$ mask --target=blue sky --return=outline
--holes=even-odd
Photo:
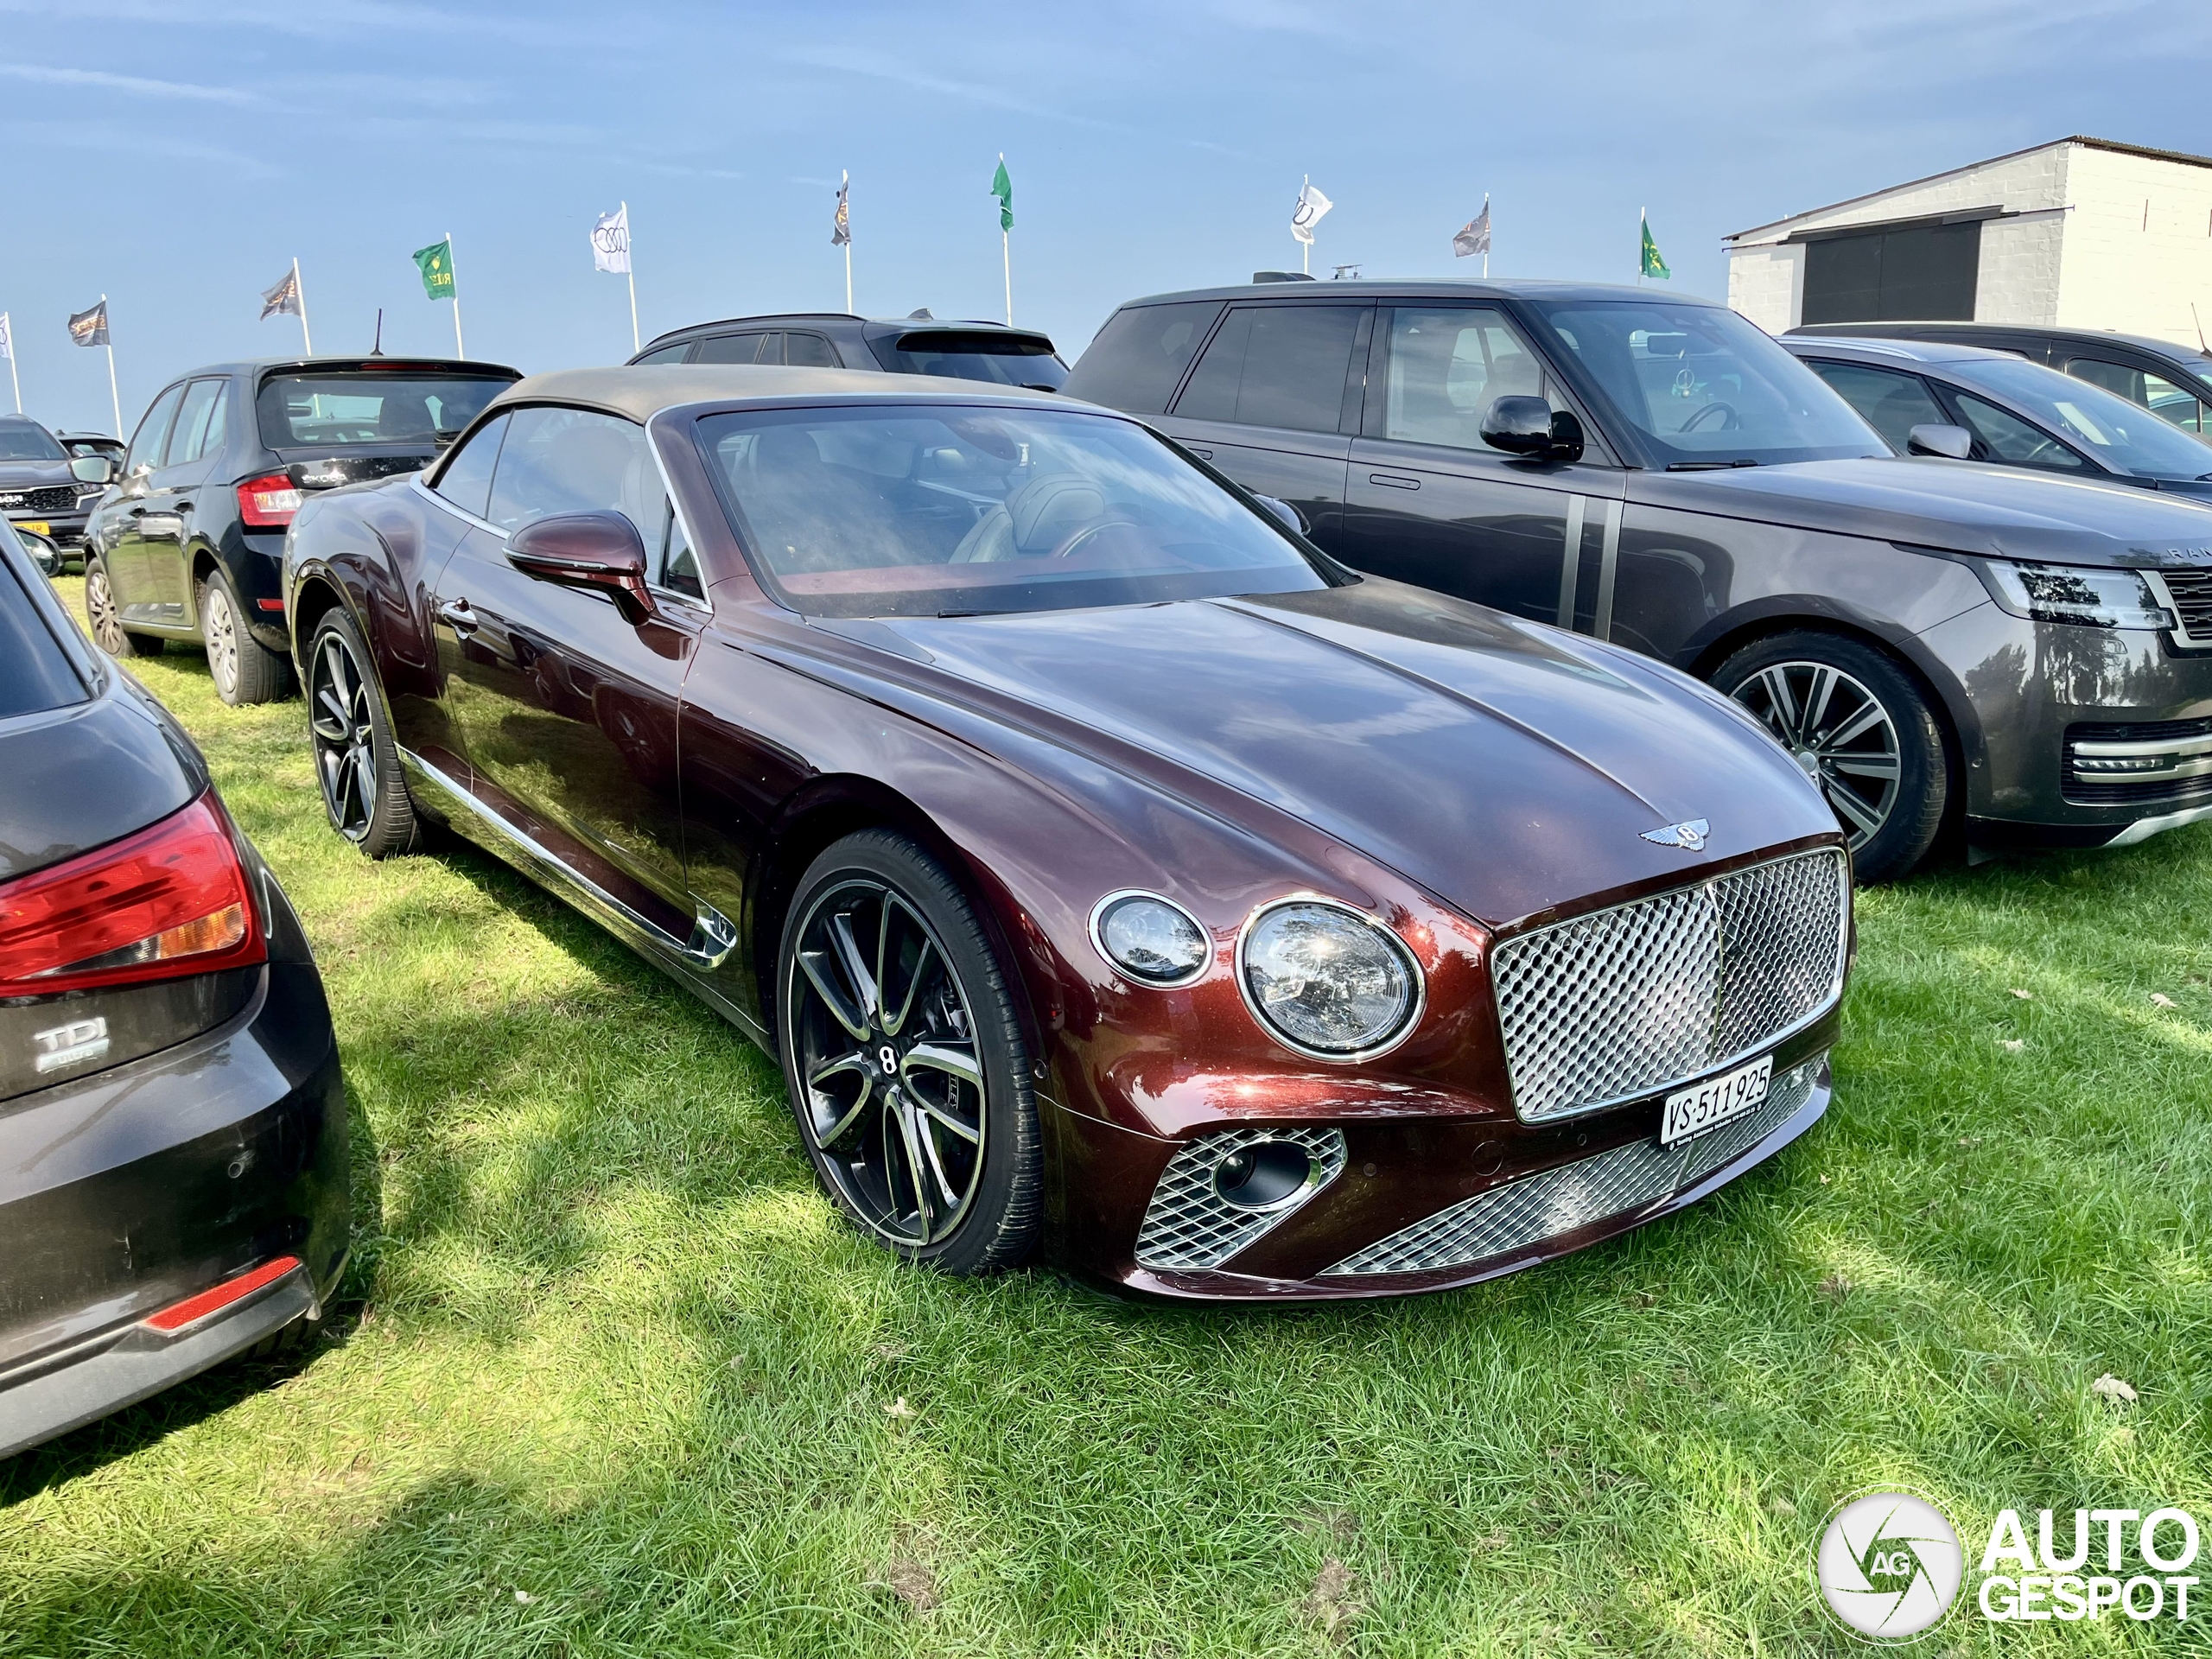
[[[1632,280],[1641,205],[1684,291],[1725,294],[1722,235],[1800,209],[2072,132],[2212,153],[2212,8],[2176,3],[1966,3],[1477,5],[1242,0],[1077,5],[500,5],[310,0],[0,0],[0,140],[11,204],[0,247],[0,308],[12,313],[27,410],[60,426],[111,426],[102,355],[67,343],[66,314],[109,295],[126,425],[168,378],[200,362],[297,349],[296,321],[257,321],[257,294],[300,257],[319,347],[365,350],[379,305],[388,352],[450,352],[450,308],[423,298],[409,253],[451,230],[470,352],[530,370],[620,360],[631,344],[621,280],[592,271],[587,232],[596,213],[630,202],[644,332],[753,310],[842,308],[842,266],[828,240],[835,180],[851,170],[857,308],[869,314],[995,317],[1003,303],[991,172],[1003,150],[1016,188],[1015,320],[1049,329],[1071,359],[1120,299],[1297,264],[1287,214],[1306,174],[1337,203],[1320,227],[1315,268],[1357,259],[1370,276],[1465,273],[1448,237],[1491,195],[1497,274]]]

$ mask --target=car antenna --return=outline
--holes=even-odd
[[[381,356],[381,328],[383,308],[379,307],[377,310],[375,334],[371,356]]]
[[[934,320],[931,313],[927,307],[922,307],[910,313],[907,320]]]

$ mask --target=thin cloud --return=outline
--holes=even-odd
[[[1135,130],[1125,125],[1010,98],[994,87],[957,80],[889,64],[882,60],[868,60],[851,54],[809,48],[780,54],[782,60],[811,68],[864,77],[921,92],[960,99],[972,103],[1036,118],[1125,134]]]
[[[105,71],[0,61],[0,75],[35,83],[97,87],[147,96],[166,97],[234,105],[248,105],[260,101],[251,94],[234,88],[118,74]]]

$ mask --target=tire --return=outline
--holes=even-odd
[[[226,572],[218,566],[199,587],[197,606],[207,661],[218,695],[225,703],[234,707],[272,702],[283,696],[290,684],[289,665],[284,657],[264,647],[252,637],[246,626],[246,613]]]
[[[1763,639],[1730,655],[1712,677],[1716,687],[1755,714],[1821,787],[1850,839],[1855,874],[1862,883],[1901,880],[1928,855],[1942,828],[1952,787],[1942,724],[1921,686],[1893,658],[1862,641],[1823,632],[1798,629]]]
[[[102,558],[89,553],[85,557],[86,606],[93,639],[101,650],[118,660],[159,655],[164,642],[161,637],[132,632],[123,628],[111,580]]]
[[[342,606],[335,606],[319,620],[310,636],[304,675],[311,747],[326,811],[332,826],[371,859],[381,859],[416,850],[422,842],[422,825],[404,780],[382,690],[370,666],[374,660],[354,620]]]
[[[807,870],[786,915],[778,954],[775,1003],[787,1089],[808,1154],[824,1187],[861,1233],[906,1260],[957,1274],[982,1274],[1019,1264],[1034,1244],[1041,1211],[1041,1153],[1028,1047],[1006,976],[971,905],[942,865],[908,839],[885,831],[862,831],[833,844]],[[879,964],[887,962],[888,995],[874,991]],[[839,933],[859,947],[849,956],[839,950]]]

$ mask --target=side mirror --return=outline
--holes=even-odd
[[[1507,396],[1493,400],[1484,417],[1479,435],[1487,445],[1523,459],[1568,461],[1580,458],[1586,441],[1580,422],[1571,412],[1554,410],[1544,398],[1524,396]]]
[[[1971,457],[1974,436],[1967,429],[1955,424],[1942,423],[1926,423],[1913,426],[1908,433],[1907,448],[1909,454],[1966,460]]]
[[[91,485],[105,485],[113,481],[115,475],[114,463],[108,457],[102,455],[86,455],[73,459],[68,464],[72,474],[80,482]]]
[[[1310,536],[1310,526],[1302,512],[1294,505],[1279,498],[1261,494],[1254,498],[1286,527],[1302,537]]]
[[[646,556],[639,532],[626,516],[609,510],[550,516],[522,526],[509,537],[505,550],[509,563],[531,578],[560,586],[602,594],[612,599],[625,620],[634,626],[647,620],[655,610],[645,577]]]

